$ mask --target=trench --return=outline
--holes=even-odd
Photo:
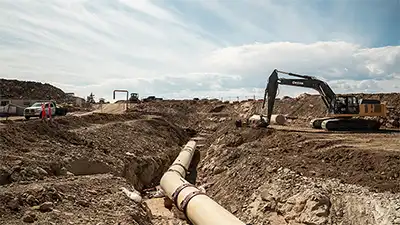
[[[94,122],[87,122],[84,117],[72,121],[62,118],[60,124],[52,125],[29,121],[29,125],[21,124],[12,124],[4,136],[9,144],[13,144],[16,148],[1,148],[7,150],[1,153],[0,158],[3,163],[0,169],[0,188],[5,191],[0,195],[0,199],[4,204],[5,208],[0,207],[0,212],[12,219],[12,210],[30,206],[25,202],[19,199],[19,203],[12,203],[14,198],[20,198],[20,192],[24,192],[25,188],[16,189],[11,187],[29,184],[48,185],[55,185],[59,182],[61,190],[65,189],[65,185],[77,185],[104,179],[111,179],[108,174],[119,178],[128,184],[109,188],[108,190],[118,190],[123,187],[141,192],[146,198],[144,190],[158,186],[161,177],[179,153],[183,145],[197,132],[192,129],[178,126],[159,116],[147,116],[143,118],[137,118],[137,116],[119,118],[107,120],[110,116],[103,116],[97,120],[97,115]],[[137,211],[130,218],[140,224],[154,224],[151,220],[153,213],[139,203]],[[20,210],[15,216],[22,217]],[[34,196],[41,194],[33,191]],[[104,192],[100,186],[98,192]],[[84,189],[80,192],[84,193],[88,190]]]
[[[50,178],[54,176],[61,180],[66,180],[65,171],[73,173],[73,179],[81,180],[103,174],[110,174],[123,179],[143,195],[147,208],[139,212],[146,216],[136,219],[144,224],[167,224],[172,221],[184,224],[184,220],[179,212],[165,210],[163,198],[150,198],[146,190],[158,186],[161,177],[171,164],[183,146],[191,137],[196,136],[201,160],[196,170],[191,173],[187,180],[205,189],[207,194],[243,221],[250,224],[286,224],[290,225],[315,224],[400,224],[400,198],[398,192],[391,193],[383,190],[397,190],[390,186],[378,186],[378,193],[369,189],[377,180],[368,183],[368,174],[372,174],[382,180],[389,176],[394,178],[385,180],[389,185],[398,183],[394,174],[388,173],[385,168],[395,168],[397,159],[397,154],[362,153],[348,147],[349,143],[335,138],[320,142],[299,133],[257,129],[236,129],[231,120],[227,119],[225,114],[212,114],[213,120],[209,120],[205,114],[197,118],[200,122],[191,128],[180,127],[159,117],[149,117],[145,119],[129,118],[124,121],[116,121],[79,127],[79,124],[73,124],[72,130],[55,130],[46,136],[47,129],[37,129],[41,134],[37,136],[19,134],[14,138],[24,140],[23,145],[16,145],[18,152],[6,152],[9,156],[1,158],[2,161],[23,161],[17,165],[9,164],[7,169],[0,168],[0,177],[1,185],[6,186],[13,182],[17,185],[19,181],[10,180],[10,169],[19,167],[23,171],[28,164],[35,170],[37,166],[43,168]],[[350,183],[354,177],[341,174],[347,171],[360,171],[364,173],[364,180],[357,179],[354,184]],[[351,161],[357,158],[366,159],[376,159],[371,164],[367,160]],[[375,165],[365,170],[361,166],[366,164]],[[48,147],[49,143],[54,143],[54,149]],[[341,163],[334,163],[340,158]],[[32,179],[22,181],[34,182]],[[38,143],[44,143],[38,148]],[[33,148],[27,151],[26,147]]]

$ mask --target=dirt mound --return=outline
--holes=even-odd
[[[285,98],[276,100],[274,105],[273,114],[280,114],[287,115],[291,124],[297,124],[304,126],[314,118],[325,117],[327,113],[327,109],[320,96],[316,95],[303,94],[295,98]],[[356,93],[355,95],[360,98],[373,99],[377,99],[387,103],[388,109],[388,118],[379,118],[383,126],[389,128],[398,127],[400,115],[400,93],[363,94]],[[266,113],[267,108],[262,109],[262,102],[255,102],[250,101],[246,102],[243,102],[235,106],[237,115],[242,118],[248,118],[254,114]]]
[[[60,89],[49,84],[45,83],[45,84],[37,82],[27,81],[0,79],[0,86],[1,94],[4,98],[21,99],[41,99],[39,100],[52,99],[58,101],[64,101],[66,98],[66,94]]]
[[[249,174],[253,173],[262,176],[263,171],[253,170],[259,168],[264,168],[273,165],[277,168],[281,167],[285,167],[303,175],[313,177],[336,178],[346,183],[359,185],[368,187],[372,190],[383,191],[400,192],[400,153],[389,151],[378,151],[370,149],[359,150],[345,144],[340,139],[336,140],[326,139],[311,139],[306,135],[295,133],[290,133],[282,131],[246,128],[238,130],[231,130],[224,135],[219,137],[215,144],[221,147],[208,153],[208,157],[218,156],[219,161],[221,167],[235,165],[236,162],[246,168],[245,164],[251,165],[252,171],[242,171],[244,177],[250,178]],[[257,184],[256,179],[248,183]],[[268,161],[263,161],[266,159],[273,159],[272,163]]]
[[[170,147],[182,145],[188,139],[184,130],[160,118],[137,119],[137,115],[132,114],[130,115],[91,115],[84,118],[60,118],[52,123],[40,121],[31,121],[24,123],[7,124],[4,128],[0,130],[0,149],[2,149],[2,165],[8,167],[2,171],[11,170],[9,174],[19,174],[22,176],[9,176],[9,181],[19,181],[27,179],[44,178],[33,171],[40,167],[51,175],[59,175],[61,167],[71,167],[69,164],[77,160],[83,159],[85,161],[94,163],[98,159],[101,167],[108,167],[107,171],[116,173],[120,168],[115,163],[116,157],[121,159],[125,157],[125,152],[143,153],[150,154],[163,153],[163,149],[165,145]],[[15,160],[21,156],[25,160],[18,161],[19,167],[12,170]],[[24,171],[24,166],[28,166],[28,172]]]
[[[400,166],[400,155],[398,151],[379,148],[368,147],[365,142],[373,146],[395,141],[397,136],[381,134],[344,134],[291,132],[273,129],[235,128],[231,122],[223,122],[218,125],[218,129],[210,137],[209,142],[202,150],[201,173],[197,184],[206,187],[208,194],[219,202],[227,209],[247,222],[262,224],[268,221],[272,224],[325,224],[329,221],[341,222],[351,220],[366,224],[385,224],[385,218],[374,218],[376,208],[367,205],[362,201],[356,201],[354,197],[365,193],[365,198],[375,202],[386,201],[387,196],[376,200],[376,196],[385,195],[390,192],[397,196],[400,192],[400,180],[399,176]],[[368,217],[362,217],[358,212],[353,210],[354,204],[368,211]],[[378,204],[397,204],[392,201]],[[265,189],[273,194],[262,193]],[[337,216],[345,211],[345,216]],[[358,194],[351,194],[356,189]],[[390,215],[396,212],[385,212]],[[396,198],[390,194],[392,200]],[[378,144],[378,139],[383,139]],[[345,194],[347,199],[342,199]]]
[[[288,98],[276,101],[276,106],[274,112],[280,114],[288,114],[292,116],[309,117],[321,117],[326,115],[326,107],[323,102],[319,95],[311,95],[303,94],[296,98]],[[357,93],[355,94],[351,94],[360,98],[369,99],[377,99],[383,102],[387,102],[387,105],[395,108],[395,110],[391,113],[400,114],[400,93],[390,93],[368,94],[363,94]]]
[[[0,196],[0,213],[7,215],[7,220],[18,222],[26,213],[30,215],[27,196],[33,195],[36,205],[52,202],[53,208],[60,211],[66,211],[77,210],[76,206],[87,208],[82,211],[96,216],[96,221],[101,219],[102,209],[115,209],[117,202],[122,208],[118,210],[123,217],[106,215],[105,221],[127,221],[131,224],[135,221],[139,224],[151,224],[146,209],[134,207],[130,209],[122,206],[129,206],[120,191],[114,190],[108,196],[108,203],[104,205],[97,205],[103,201],[103,197],[93,199],[85,188],[99,188],[95,192],[100,196],[106,191],[102,180],[95,180],[102,174],[112,174],[117,177],[124,178],[125,185],[140,191],[147,187],[152,187],[156,185],[162,175],[180,151],[180,147],[187,142],[189,137],[184,129],[159,116],[132,113],[119,115],[96,114],[80,117],[65,117],[55,119],[53,123],[46,121],[32,121],[4,124],[0,130],[0,187],[3,193],[12,193]],[[52,185],[66,180],[71,179],[70,183],[56,187],[57,193],[65,193],[60,195],[61,200],[51,199],[38,193],[26,193],[21,186],[26,184],[45,183]],[[43,222],[48,221],[64,223],[69,217],[60,216],[57,221],[51,217],[33,212],[37,220]],[[87,217],[82,218],[83,213],[77,213],[81,216],[72,220],[82,222],[89,221]],[[66,192],[76,197],[72,200],[67,197]],[[83,187],[78,188],[77,181],[82,182]],[[111,179],[108,184],[113,188]],[[90,176],[83,180],[82,176]],[[123,185],[123,181],[115,183]],[[87,202],[79,206],[81,201]],[[13,190],[22,189],[17,193]]]
[[[146,208],[138,204],[134,203],[119,190],[120,187],[132,188],[124,180],[114,176],[101,174],[103,175],[72,177],[54,182],[44,182],[40,181],[33,184],[28,184],[12,188],[0,187],[0,211],[2,224],[21,224],[25,223],[50,224],[131,224],[151,225],[150,218]]]

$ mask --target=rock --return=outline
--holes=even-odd
[[[22,169],[21,165],[14,165],[11,170],[14,172],[20,172]]]
[[[59,172],[61,176],[66,176],[68,172],[68,170],[64,167],[62,167]]]
[[[222,167],[216,166],[213,171],[213,174],[216,175],[221,173],[225,171],[227,169]]]
[[[133,191],[131,191],[124,187],[122,187],[120,188],[123,193],[129,198],[134,201],[138,203],[142,202],[142,198],[140,192],[136,191],[133,187],[132,190]]]
[[[5,168],[0,168],[0,185],[3,185],[11,183],[10,176],[11,175],[9,171]]]
[[[268,173],[272,173],[277,171],[277,168],[275,167],[267,167],[266,170]]]
[[[91,189],[87,190],[87,192],[93,195],[97,195],[98,194],[96,190],[89,190]]]
[[[89,207],[90,203],[88,201],[82,200],[78,200],[76,203],[81,206],[85,207]]]
[[[28,168],[24,169],[28,171],[28,174],[30,172],[32,176],[36,178],[41,177],[39,172],[37,168],[28,170]]]
[[[236,206],[237,205],[231,205],[230,209],[231,207],[231,213],[236,213],[238,210]]]
[[[397,219],[394,219],[393,223],[396,224],[400,224],[400,218],[395,218]]]
[[[19,208],[19,200],[16,196],[15,198],[8,202],[8,204],[7,204],[10,209],[13,210],[17,211]]]
[[[73,216],[75,214],[68,212],[64,212],[63,214],[66,216]]]
[[[75,196],[71,195],[67,195],[66,198],[67,200],[71,201],[75,201],[76,197],[75,199]]]
[[[270,191],[266,190],[261,192],[261,196],[262,200],[267,201],[275,201],[273,197],[269,192]]]
[[[66,175],[69,176],[76,176],[74,174],[68,171],[67,171]]]
[[[287,174],[290,172],[290,169],[286,168],[285,169],[284,167],[283,172]]]
[[[22,218],[23,222],[28,223],[34,223],[36,219],[37,219],[35,214],[33,214],[35,213],[31,211],[27,211],[27,213],[26,211]]]
[[[48,176],[48,175],[47,171],[40,167],[37,167],[38,174],[41,176]]]
[[[318,193],[307,193],[309,194],[302,213],[297,222],[308,224],[313,224],[320,225],[325,224],[328,220],[329,213],[331,204],[330,199],[326,196],[322,194]]]
[[[45,202],[43,203],[39,206],[39,210],[42,212],[48,212],[52,211],[53,207],[53,203],[51,202]]]
[[[30,205],[32,206],[37,204],[38,202],[36,198],[32,195],[28,195],[26,199],[26,202]]]

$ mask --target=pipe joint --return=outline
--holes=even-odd
[[[187,173],[187,169],[186,166],[181,163],[177,162],[176,162],[172,164],[170,168],[171,170],[171,167],[175,166],[179,166],[183,168],[185,175],[184,173],[184,177]]]
[[[178,197],[181,191],[186,188],[189,187],[195,187],[195,186],[189,183],[184,183],[178,187],[173,193],[172,195],[172,199],[175,205],[178,206]]]
[[[199,190],[195,190],[197,191],[194,191],[185,196],[185,197],[181,203],[179,207],[179,209],[183,212],[186,217],[187,217],[187,207],[190,201],[193,198],[198,195],[205,195],[205,193]]]
[[[170,168],[166,171],[168,172],[172,172],[176,173],[180,176],[182,176],[181,171],[178,170],[173,168]]]
[[[186,217],[195,225],[245,225],[245,224],[224,208],[209,197],[203,192],[187,181],[185,179],[186,174],[181,173],[186,173],[191,163],[196,145],[196,141],[189,141],[186,145],[168,170],[163,176],[160,181],[160,184],[167,197],[171,199],[176,207],[185,214]]]

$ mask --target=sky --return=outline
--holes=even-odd
[[[274,69],[295,73],[311,75],[327,82],[336,93],[373,92],[400,92],[400,0],[310,0],[306,1],[288,0],[53,0],[0,0],[0,78],[28,80],[49,83],[80,96],[84,97],[93,92],[97,99],[102,97],[112,101],[114,89],[126,89],[130,92],[137,92],[141,98],[153,95],[166,98],[235,98],[262,97],[268,77]],[[278,96],[295,96],[302,93],[318,93],[309,89],[281,85]],[[117,94],[117,99],[124,99],[124,94]]]

